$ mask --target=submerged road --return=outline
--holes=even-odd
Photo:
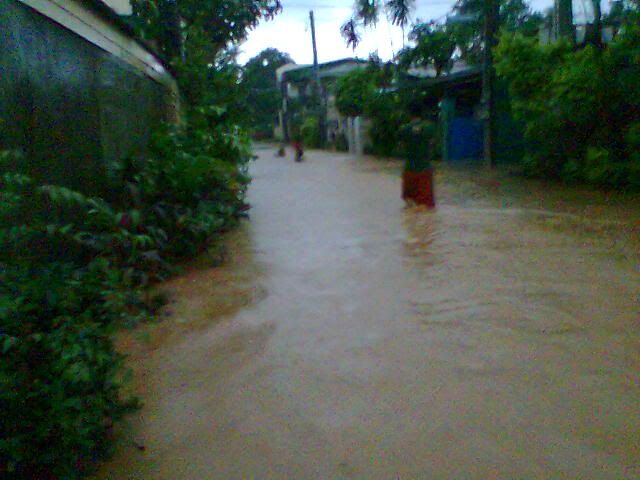
[[[432,212],[402,205],[397,165],[312,151],[301,165],[264,147],[252,168],[251,219],[237,235],[241,260],[222,273],[193,272],[176,291],[192,304],[163,322],[190,324],[190,316],[201,315],[196,328],[186,329],[142,358],[144,378],[137,380],[146,407],[131,416],[125,433],[120,432],[116,457],[103,467],[98,478],[114,480],[355,479],[640,479],[640,276],[634,226],[625,211],[606,204],[604,214],[597,208],[567,200],[561,192],[518,192],[495,180],[473,183],[473,175],[452,171],[438,174],[438,208]],[[223,309],[235,294],[218,294],[241,277],[241,287],[251,292],[237,309]]]

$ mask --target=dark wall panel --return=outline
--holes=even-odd
[[[34,174],[51,182],[62,183],[92,194],[100,193],[105,186],[113,161],[122,157],[143,155],[154,127],[162,120],[172,96],[167,88],[56,23],[14,0],[0,0],[0,149],[19,148],[25,153]]]

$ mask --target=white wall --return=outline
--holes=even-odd
[[[364,141],[363,122],[362,117],[348,117],[347,120],[347,132],[346,132],[349,149],[349,153],[353,155],[360,156],[364,155]]]

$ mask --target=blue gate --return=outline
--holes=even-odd
[[[469,160],[480,160],[483,156],[483,126],[482,122],[471,117],[458,117],[451,120],[449,125],[448,140],[448,159],[452,161]]]

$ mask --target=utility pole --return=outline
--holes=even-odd
[[[311,31],[312,37],[313,59],[314,76],[317,81],[318,79],[318,59],[316,39],[314,13],[312,9],[309,13],[310,19]]]
[[[314,13],[312,9],[309,13],[311,29],[313,54],[313,59],[314,85],[312,91],[318,102],[316,106],[317,110],[319,130],[320,130],[320,140],[323,145],[325,143],[326,129],[325,125],[324,110],[325,106],[324,97],[321,86],[319,75],[318,54],[317,49]]]
[[[497,43],[496,37],[499,25],[499,0],[485,0],[484,47],[482,94],[484,106],[485,119],[484,128],[484,157],[485,163],[489,168],[495,165],[495,149],[497,133],[497,128],[496,101],[495,97],[496,89],[496,79],[493,61],[493,49]]]

